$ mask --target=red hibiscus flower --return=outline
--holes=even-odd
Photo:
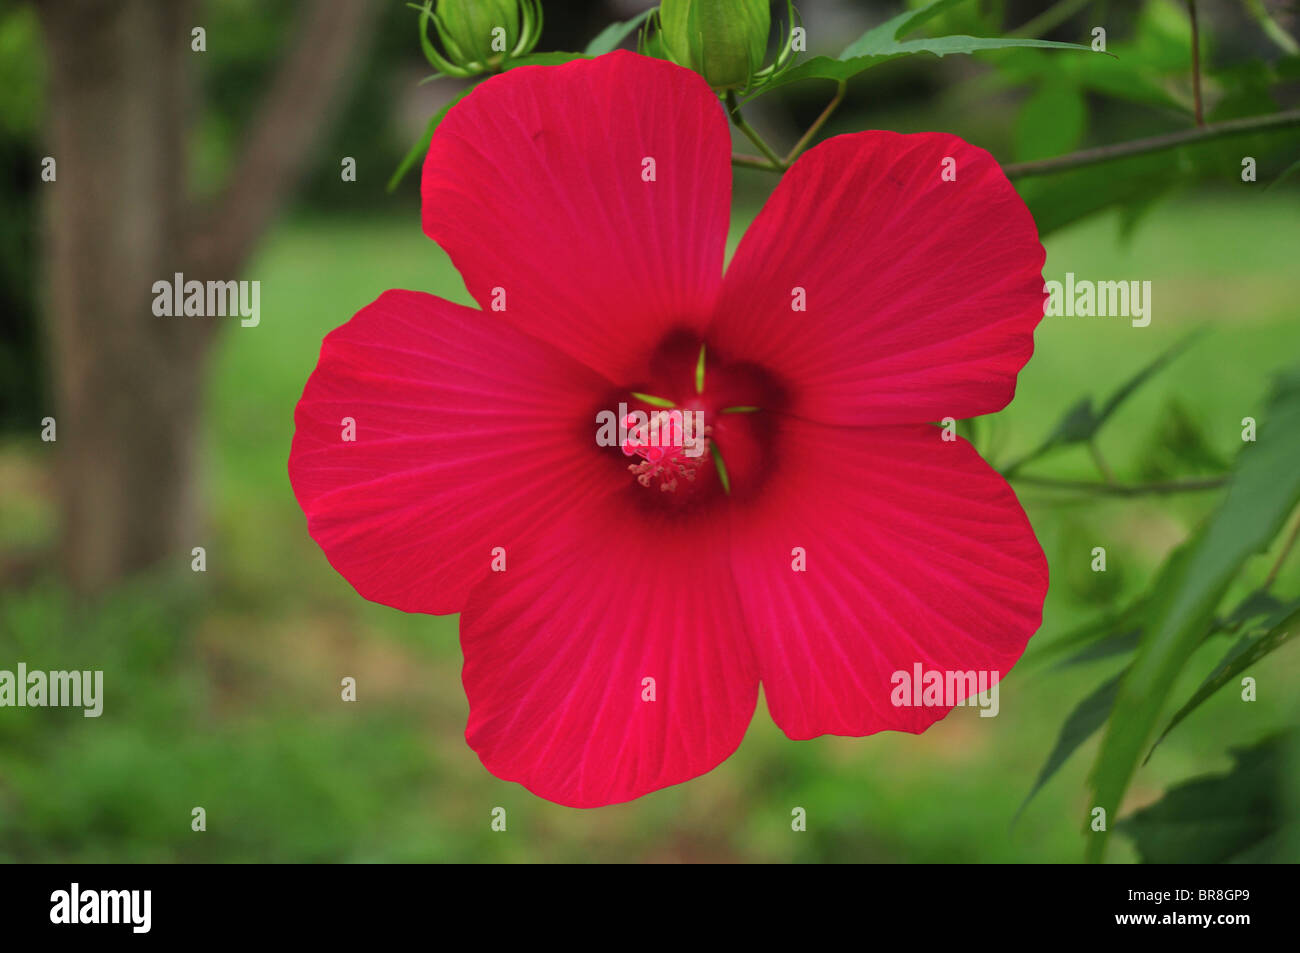
[[[588,807],[624,801],[709,771],[735,751],[752,717],[761,681],[773,719],[791,738],[924,730],[950,708],[893,704],[894,672],[1008,671],[1040,623],[1048,567],[1011,488],[962,440],[947,440],[935,421],[992,413],[1009,403],[1043,311],[1042,250],[1031,216],[989,154],[950,135],[871,132],[835,137],[807,152],[784,176],[722,273],[731,191],[729,128],[718,98],[696,74],[668,63],[621,52],[555,67],[520,67],[485,82],[448,114],[433,137],[423,171],[423,228],[450,256],[481,311],[412,291],[388,291],[327,337],[298,407],[288,473],[314,540],[362,596],[409,612],[459,613],[470,744],[491,772],[561,804]],[[601,419],[665,405],[704,419],[706,453],[648,452],[643,430],[598,442]]]

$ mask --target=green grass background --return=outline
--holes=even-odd
[[[309,537],[285,475],[293,408],[325,334],[388,287],[426,290],[469,303],[448,259],[420,233],[418,209],[390,219],[297,219],[276,229],[247,276],[262,281],[262,325],[227,328],[213,363],[205,441],[209,521],[206,575],[189,573],[189,553],[177,553],[177,571],[134,582],[93,613],[73,609],[54,577],[41,574],[0,593],[0,668],[104,668],[107,700],[99,720],[72,710],[0,710],[0,861],[1078,861],[1088,805],[1084,780],[1097,740],[1090,741],[1040,793],[1014,828],[1009,824],[1071,707],[1118,667],[1105,661],[1060,670],[1032,661],[1036,648],[1142,590],[1157,562],[1213,504],[1215,495],[1102,501],[1024,487],[1019,493],[1048,554],[1053,576],[1044,625],[1021,665],[1003,682],[998,718],[960,708],[925,734],[790,742],[772,725],[762,701],[739,753],[707,776],[624,805],[583,812],[559,807],[489,775],[463,740],[465,718],[456,619],[409,615],[365,602],[331,569]],[[1207,324],[1212,331],[1126,406],[1103,434],[1100,447],[1125,480],[1166,476],[1168,447],[1199,431],[1205,455],[1230,460],[1240,446],[1240,418],[1259,414],[1272,372],[1300,360],[1295,269],[1300,197],[1249,190],[1160,205],[1126,242],[1110,216],[1050,236],[1046,278],[1145,279],[1154,283],[1154,318],[1146,329],[1119,318],[1047,318],[1010,408],[980,425],[979,445],[1003,464],[1035,444],[1080,396],[1100,398],[1189,330]],[[1300,646],[1293,644],[1260,666],[1257,703],[1223,692],[1191,717],[1138,773],[1125,806],[1150,804],[1171,783],[1230,766],[1226,751],[1296,719]],[[44,554],[55,532],[46,446],[27,440],[0,446],[0,552]],[[1087,454],[1070,452],[1043,463],[1035,473],[1093,478]],[[1176,698],[1187,697],[1227,645],[1216,639],[1192,663]],[[1276,586],[1283,595],[1300,591],[1299,557]],[[342,703],[338,683],[345,674],[358,678],[358,703]],[[1108,547],[1108,573],[1089,572],[1091,547]],[[1111,861],[1135,859],[1123,836],[1112,838]],[[745,201],[736,210],[732,247],[754,209]],[[1269,559],[1251,564],[1238,593],[1264,576]],[[490,831],[491,810],[507,809],[507,832]],[[807,809],[807,832],[791,831],[791,809]],[[207,831],[189,829],[194,806],[207,810]]]

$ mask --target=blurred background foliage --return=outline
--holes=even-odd
[[[582,813],[551,805],[488,775],[462,738],[466,713],[455,619],[407,615],[360,600],[309,539],[285,474],[294,407],[324,334],[389,287],[414,288],[470,303],[450,261],[420,233],[418,175],[388,193],[386,182],[432,114],[465,87],[459,80],[427,81],[412,9],[389,2],[330,134],[317,148],[293,208],[263,243],[246,274],[262,281],[262,326],[224,333],[211,362],[203,424],[208,573],[189,573],[189,553],[86,604],[72,596],[52,557],[60,521],[39,420],[50,411],[38,238],[45,60],[32,6],[8,1],[0,12],[0,668],[104,669],[107,703],[99,720],[72,710],[0,709],[0,861],[189,861],[1079,861],[1095,838],[1085,832],[1116,681],[1165,618],[1148,596],[1178,587],[1170,556],[1230,501],[1224,489],[1162,494],[1069,491],[1050,481],[1098,482],[1098,455],[1120,485],[1218,478],[1267,449],[1271,466],[1299,468],[1300,431],[1264,425],[1289,413],[1274,380],[1300,364],[1296,255],[1300,245],[1300,132],[1293,126],[1017,180],[1049,249],[1044,277],[1152,280],[1155,318],[1146,329],[1119,318],[1045,318],[1012,406],[966,431],[994,464],[1007,469],[1096,407],[1196,329],[1203,332],[1080,439],[1061,440],[1015,484],[1053,567],[1044,627],[1004,685],[997,719],[959,708],[924,735],[788,742],[761,709],[737,755],[706,777],[620,806]],[[925,34],[1026,35],[1086,44],[1101,24],[1115,59],[1059,50],[1015,49],[968,56],[904,56],[856,76],[824,135],[869,128],[954,131],[1011,164],[1189,128],[1193,122],[1188,6],[1177,0],[1033,2],[970,0],[927,22]],[[1162,726],[1233,653],[1276,647],[1250,667],[1259,700],[1245,704],[1234,681],[1189,714],[1124,787],[1108,860],[1298,860],[1297,649],[1277,632],[1300,593],[1300,555],[1279,562],[1287,530],[1232,572],[1201,633],[1180,656],[1160,703]],[[201,7],[208,38],[191,122],[193,179],[199,194],[215,191],[291,31],[296,3],[222,0]],[[1300,59],[1255,19],[1249,2],[1199,3],[1206,122],[1262,115],[1300,105]],[[798,5],[812,52],[830,55],[901,8],[895,1],[806,0]],[[764,138],[788,147],[822,110],[834,86],[814,79],[757,98],[744,112]],[[549,2],[540,50],[579,50],[608,23],[636,15],[646,2]],[[737,169],[731,248],[776,180],[769,172]],[[1300,33],[1295,3],[1264,3],[1282,29]],[[1287,528],[1286,471],[1263,475]],[[1241,419],[1261,419],[1260,447],[1243,450]],[[358,703],[339,701],[339,679],[357,677]],[[508,833],[488,830],[492,807],[507,807]],[[339,157],[357,159],[357,182],[340,182]],[[792,807],[808,809],[807,833],[790,832]],[[208,831],[190,832],[191,807],[207,809]],[[1258,182],[1242,182],[1241,157],[1257,158]],[[1107,547],[1107,572],[1091,571],[1093,547]]]

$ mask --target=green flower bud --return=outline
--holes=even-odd
[[[762,69],[766,54],[771,26],[768,0],[662,0],[659,10],[660,37],[665,52],[673,61],[702,75],[712,88],[719,90],[748,88]]]
[[[542,22],[540,0],[437,0],[436,9],[432,8],[431,0],[425,0],[421,16],[421,41],[426,57],[440,72],[457,76],[468,76],[499,68],[509,60],[530,52],[540,37]],[[431,19],[444,52],[440,53],[429,39],[427,29]]]

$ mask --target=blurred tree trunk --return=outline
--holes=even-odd
[[[186,143],[190,120],[190,77],[200,53],[191,51],[191,29],[202,24],[192,0],[45,0],[37,4],[48,51],[48,152],[57,162],[57,181],[46,185],[44,274],[57,423],[57,488],[62,520],[61,558],[68,581],[79,592],[92,593],[164,560],[186,566],[192,546],[207,546],[201,535],[198,475],[205,360],[216,329],[237,319],[214,317],[159,317],[152,314],[153,283],[183,272],[186,280],[235,279],[305,165],[355,54],[365,42],[375,4],[335,0],[309,2],[223,192],[208,210],[192,207],[188,191]]]

